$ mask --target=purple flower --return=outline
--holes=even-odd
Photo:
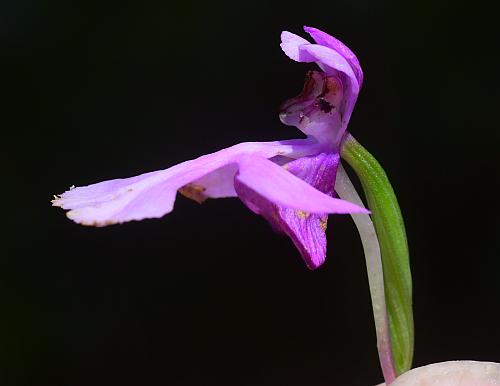
[[[326,241],[325,232],[328,214],[368,213],[366,209],[344,200],[333,197],[337,168],[339,164],[339,149],[361,85],[362,73],[357,59],[347,47],[334,38],[314,28],[304,27],[317,44],[313,44],[289,32],[282,32],[282,49],[291,59],[302,62],[317,62],[322,72],[308,72],[303,92],[282,105],[280,118],[283,123],[296,126],[307,135],[306,139],[287,140],[283,141],[243,143],[179,164],[167,169],[143,174],[130,178],[110,180],[83,187],[72,188],[54,199],[52,204],[70,210],[66,215],[75,222],[85,225],[104,226],[127,221],[161,217],[172,210],[177,192],[200,203],[209,198],[239,197],[249,209],[267,219],[276,230],[289,236],[297,247],[309,268],[314,269],[323,263],[326,253]]]

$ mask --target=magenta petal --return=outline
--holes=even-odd
[[[327,44],[312,44],[299,36],[284,30],[281,35],[281,47],[287,56],[293,60],[300,62],[311,62],[315,61],[328,75],[335,75],[335,71],[339,71],[345,74],[350,78],[353,85],[352,89],[354,93],[358,94],[362,78],[359,77],[359,72],[361,69],[358,61],[358,67],[355,67],[349,59],[343,52],[334,48]]]
[[[280,206],[304,211],[312,213],[337,213],[341,214],[360,213],[369,213],[366,209],[346,201],[332,197],[318,190],[300,178],[285,170],[286,166],[282,167],[262,157],[251,155],[246,155],[239,160],[239,170],[235,178],[268,200]]]
[[[188,197],[201,201],[207,197],[219,197],[234,196],[235,192],[233,184],[236,165],[245,154],[254,154],[264,159],[273,157],[277,155],[310,154],[316,151],[315,144],[308,140],[294,140],[290,141],[259,143],[244,143],[189,161],[184,162],[165,170],[147,173],[134,177],[107,181],[87,186],[74,188],[62,194],[53,201],[53,205],[70,210],[67,215],[71,220],[84,225],[103,226],[127,221],[161,217],[172,210],[178,189]]]
[[[328,213],[313,213],[309,211],[286,207],[273,202],[250,186],[242,182],[241,175],[236,175],[235,188],[240,198],[251,210],[267,219],[273,227],[289,236],[301,254],[308,267],[314,269],[320,266],[325,260],[327,243],[325,233],[328,217]],[[332,198],[339,158],[337,153],[323,153],[315,156],[300,158],[287,164],[281,169],[295,179],[299,179],[313,189],[332,200],[338,199]]]
[[[318,29],[312,27],[304,26],[304,30],[312,37],[317,44],[329,47],[341,54],[349,63],[353,70],[361,87],[363,80],[363,73],[359,61],[354,53],[343,43],[339,40],[332,36]]]

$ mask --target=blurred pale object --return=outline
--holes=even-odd
[[[394,381],[390,386],[488,386],[500,386],[500,364],[491,362],[463,361],[450,361],[448,362],[437,363],[413,369],[403,374]],[[384,386],[385,384],[379,385]]]

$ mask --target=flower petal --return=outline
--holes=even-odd
[[[342,55],[349,63],[355,74],[360,86],[363,81],[363,73],[359,61],[354,53],[343,43],[339,40],[332,36],[316,28],[312,27],[304,26],[304,31],[308,33],[314,40],[317,44],[329,47]]]
[[[191,182],[180,189],[178,191],[186,197],[201,203],[208,198],[221,198],[236,197],[237,195],[234,189],[234,177],[238,169],[237,164],[235,163],[231,163],[213,171],[198,179]]]
[[[352,68],[347,60],[340,54],[336,51],[328,47],[317,44],[302,45],[300,49],[306,51],[309,55],[313,56],[318,64],[327,74],[331,74],[336,71],[340,71],[349,77],[353,85],[353,90],[357,95],[359,92],[359,82]]]
[[[161,217],[170,212],[173,208],[177,190],[183,189],[183,193],[194,199],[202,199],[208,197],[220,197],[234,195],[234,187],[231,191],[236,165],[244,154],[253,154],[263,158],[270,158],[277,155],[300,156],[316,152],[316,145],[312,139],[301,140],[282,141],[262,143],[242,143],[223,150],[188,161],[164,170],[152,172],[129,178],[111,180],[83,187],[74,188],[62,194],[53,201],[53,205],[71,210],[67,215],[72,221],[85,225],[103,226],[127,221]]]
[[[359,79],[358,68],[361,72],[361,68],[357,59],[351,51],[352,57],[356,58],[357,67],[354,66],[343,50],[336,50],[335,45],[323,44],[326,38],[327,34],[320,35],[317,29],[318,32],[313,35],[313,38],[317,38],[322,42],[317,44],[312,44],[301,37],[287,31],[283,31],[281,35],[281,42],[280,46],[287,56],[293,60],[300,62],[315,62],[329,75],[336,74],[335,71],[339,71],[347,75],[353,81],[353,91],[358,94],[362,79],[362,75]],[[343,45],[350,53],[350,50],[339,41],[335,39],[339,43]]]
[[[362,72],[359,62],[353,53],[341,42],[327,34],[319,30],[309,27],[304,28],[319,44],[314,44],[308,43],[305,39],[286,31],[282,32],[282,41],[281,46],[284,52],[292,59],[301,62],[308,62],[315,61],[318,66],[329,76],[338,76],[343,84],[344,90],[344,99],[343,104],[340,108],[342,115],[342,129],[346,128],[352,114],[360,89],[363,78]]]
[[[235,179],[235,187],[241,200],[254,212],[263,216],[277,230],[289,236],[301,254],[308,267],[314,269],[320,266],[325,260],[327,243],[325,233],[328,217],[328,213],[313,213],[304,210],[278,205],[267,197],[257,191],[255,187],[242,182],[240,172]],[[280,169],[293,179],[297,179],[320,194],[331,200],[340,201],[332,198],[336,175],[336,171],[339,163],[339,155],[335,153],[323,153],[315,156],[305,157],[290,162]],[[312,202],[316,201],[311,198]]]
[[[239,170],[236,176],[236,180],[243,183],[268,200],[280,206],[317,214],[330,213],[348,214],[351,213],[370,213],[366,209],[346,201],[334,198],[316,189],[300,178],[287,171],[282,167],[264,158],[258,156],[244,155],[239,162]]]
[[[308,268],[314,269],[320,266],[325,260],[327,243],[324,231],[326,228],[328,214],[313,214],[298,210],[281,207],[274,204],[247,186],[235,179],[235,187],[240,198],[249,209],[262,216],[269,222],[273,229],[290,237],[296,247],[299,251]]]
[[[284,30],[281,34],[281,43],[280,45],[285,54],[291,59],[298,62],[312,62],[316,61],[315,57],[308,55],[306,51],[301,50],[301,46],[311,44],[307,40],[299,36]]]

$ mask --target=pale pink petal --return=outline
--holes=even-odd
[[[207,196],[218,197],[233,194],[228,187],[228,180],[233,181],[234,173],[234,166],[227,166],[233,164],[237,164],[243,155],[252,154],[265,159],[279,155],[296,156],[301,156],[305,153],[315,153],[317,144],[310,140],[293,140],[262,143],[242,143],[229,148],[182,163],[165,170],[147,173],[130,178],[111,180],[83,187],[74,188],[62,194],[53,201],[53,205],[70,210],[67,215],[76,222],[85,225],[103,226],[127,221],[161,217],[172,211],[177,191],[182,188],[184,194],[194,199],[202,198],[206,189]],[[218,181],[222,184],[219,190],[213,184]],[[193,184],[193,182],[203,183],[207,182],[207,186]],[[215,172],[214,176],[205,178],[210,172]]]
[[[239,161],[239,170],[236,176],[237,179],[268,200],[280,206],[288,208],[301,210],[306,212],[319,214],[330,213],[348,214],[349,213],[370,213],[366,209],[346,201],[334,198],[317,190],[306,182],[285,170],[284,168],[262,157],[249,155],[244,155]]]
[[[339,40],[332,36],[318,29],[312,27],[304,26],[304,30],[314,39],[317,44],[329,47],[341,54],[350,64],[358,80],[360,87],[363,81],[363,73],[359,61],[354,53],[343,43]]]
[[[224,166],[198,179],[191,182],[190,185],[196,188],[199,187],[203,188],[202,195],[203,198],[219,198],[236,197],[237,195],[234,188],[234,177],[238,169],[237,163],[233,163]]]
[[[305,51],[301,50],[301,46],[311,44],[307,40],[299,36],[284,30],[281,34],[281,43],[280,45],[285,54],[291,59],[295,61],[302,62],[313,62],[317,60],[314,57],[309,55]]]
[[[205,175],[198,179],[192,181],[188,184],[182,187],[179,191],[183,195],[200,203],[204,202],[207,198],[225,198],[237,196],[234,186],[234,178],[238,168],[237,163],[230,163]],[[287,154],[296,158],[311,154],[314,150],[316,145],[312,138],[307,140],[290,140],[281,142],[282,145],[293,146],[293,153]],[[276,157],[285,157],[281,151],[277,156],[271,158],[276,164]]]

